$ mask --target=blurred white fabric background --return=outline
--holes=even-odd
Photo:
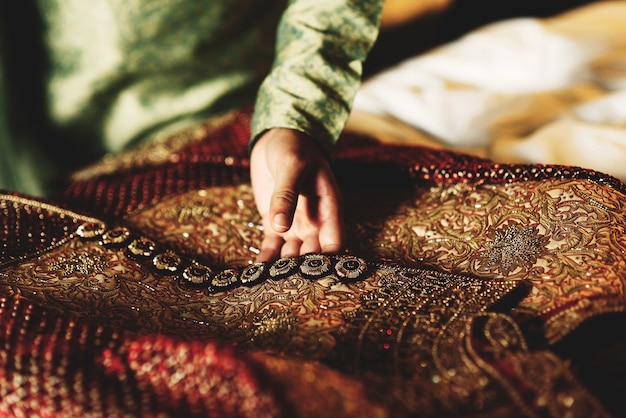
[[[562,164],[594,169],[626,180],[626,1],[605,1],[591,4],[551,18],[519,18],[503,21],[480,28],[453,42],[405,61],[367,80],[357,95],[348,129],[373,134],[385,141],[407,144],[415,143],[454,149],[487,157],[500,162]]]

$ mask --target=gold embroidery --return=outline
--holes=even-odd
[[[536,265],[510,270],[515,280],[503,280],[497,277],[475,278],[384,263],[372,264],[366,279],[360,282],[344,282],[333,272],[313,281],[296,269],[289,277],[270,279],[257,285],[216,293],[184,287],[175,279],[155,273],[126,254],[123,247],[104,245],[75,236],[44,254],[1,267],[0,282],[6,290],[72,314],[101,321],[113,327],[140,332],[158,332],[188,338],[215,338],[236,343],[240,348],[264,350],[301,358],[316,359],[368,381],[367,397],[400,414],[457,415],[496,410],[512,414],[544,407],[539,395],[549,390],[548,402],[561,402],[545,414],[555,416],[572,411],[597,412],[602,410],[553,355],[529,353],[518,327],[509,319],[476,324],[475,318],[490,318],[486,310],[518,287],[521,270],[534,268],[551,254],[537,253]],[[171,243],[192,254],[194,249],[184,234],[192,232],[194,217],[179,215],[191,197],[200,205],[213,201],[209,211],[192,212],[212,215],[206,221],[224,234],[224,252],[239,241],[253,246],[258,235],[242,239],[240,217],[250,212],[249,191],[246,185],[211,189],[175,197],[130,215],[127,221],[156,242]],[[486,230],[496,216],[502,232],[531,214],[491,210],[485,215],[482,229],[476,219],[466,231],[467,236]],[[551,239],[544,247],[553,252],[555,243],[570,242],[571,235],[560,237],[544,218],[535,220],[533,234],[523,235],[524,229],[514,229],[526,239],[543,235]],[[410,198],[400,206],[406,232],[415,233],[412,225],[427,218],[415,216]],[[455,239],[469,241],[473,252],[489,248],[484,237],[467,240],[459,233]],[[457,245],[440,239],[446,230],[432,222],[427,229],[440,234],[428,245]],[[557,213],[555,204],[548,212],[572,224],[583,211]],[[513,378],[525,379],[525,387],[537,396],[531,400],[508,380]],[[549,371],[538,369],[549,381],[537,381],[527,364],[545,364]],[[477,188],[470,193],[454,194],[455,199],[482,199],[484,190]],[[75,265],[68,261],[82,256],[92,258],[99,267]],[[404,242],[387,240],[385,251],[404,251]],[[516,375],[506,375],[498,365],[500,360],[510,362]],[[487,188],[505,207],[512,203],[497,192]],[[563,379],[568,383],[566,392],[549,384]],[[455,217],[455,211],[445,219],[452,234]],[[380,233],[395,224],[390,222],[368,232]],[[518,199],[513,189],[504,186],[503,191]],[[200,249],[214,245],[198,239]],[[351,236],[352,244],[359,241],[359,235]]]
[[[252,192],[249,184],[229,187],[216,187],[175,196],[153,206],[142,209],[126,217],[127,224],[133,227],[169,246],[177,252],[198,258],[208,265],[226,267],[239,267],[252,263],[258,251],[262,237],[262,228],[259,224],[260,218],[254,206]]]
[[[494,270],[500,272],[503,276],[507,276],[512,272],[520,268],[530,269],[536,263],[538,256],[542,255],[546,250],[547,238],[538,236],[536,229],[532,227],[521,228],[516,225],[512,224],[504,229],[496,230],[494,241],[486,244],[487,250],[483,252],[479,252],[478,256],[484,263],[486,270]],[[477,267],[482,270],[480,265]]]
[[[619,191],[585,180],[556,179],[496,185],[482,185],[462,184],[396,189],[392,187],[345,195],[347,210],[354,222],[347,225],[348,245],[352,251],[370,258],[400,262],[412,266],[430,265],[444,271],[488,279],[529,280],[533,285],[531,292],[521,303],[522,307],[547,315],[579,300],[602,297],[604,302],[596,306],[598,312],[603,311],[602,305],[608,303],[615,307],[626,299],[626,264],[619,261],[626,250],[626,214],[623,195]],[[504,235],[500,240],[507,241],[505,232],[514,224],[521,235],[511,235],[508,241],[522,244],[523,256],[504,270],[487,264],[490,255],[497,258],[496,250],[507,250],[510,257],[516,255],[511,247],[494,247],[496,240],[495,230]],[[547,324],[546,333],[557,339],[570,329],[568,325],[556,320]],[[586,310],[585,317],[591,315],[592,310]],[[520,233],[528,228],[527,235]]]
[[[606,301],[615,300],[613,306],[626,298],[626,264],[617,262],[617,256],[626,252],[626,212],[622,208],[623,196],[616,190],[585,180],[556,179],[542,182],[530,181],[500,185],[482,185],[460,184],[432,187],[355,189],[345,194],[346,210],[351,215],[347,222],[347,244],[350,251],[370,258],[416,266],[431,265],[445,271],[489,279],[528,280],[534,284],[531,293],[521,302],[521,306],[545,314],[577,301],[602,296]],[[184,253],[206,253],[209,262],[230,267],[244,265],[251,262],[263,236],[249,184],[229,187],[216,187],[171,198],[127,216],[129,222]],[[206,219],[199,225],[186,216],[180,217],[181,209],[191,202],[210,211],[212,218]],[[546,333],[556,340],[569,328],[556,319],[546,323]],[[496,263],[499,255],[507,255],[505,265]],[[215,233],[220,240],[206,242]],[[597,305],[598,313],[604,309]],[[585,318],[593,311],[588,309]]]
[[[6,207],[8,202],[23,206],[46,211],[49,212],[60,215],[62,217],[69,217],[82,222],[91,223],[101,222],[96,218],[87,216],[50,204],[31,199],[9,194],[4,194],[0,193],[0,202],[2,207]]]
[[[558,320],[575,315],[577,301],[601,297],[606,301],[615,300],[610,310],[615,310],[625,297],[626,264],[618,262],[619,255],[626,252],[626,212],[622,208],[622,195],[616,190],[585,180],[530,181],[500,185],[459,185],[394,189],[389,187],[369,191],[357,190],[345,194],[347,209],[352,215],[347,223],[348,246],[353,252],[370,258],[403,263],[410,266],[432,265],[444,271],[467,274],[488,279],[529,280],[533,283],[533,290],[521,303],[522,307],[547,316],[560,307],[569,306],[569,316],[560,314],[546,323],[546,334],[554,341],[570,328]],[[127,216],[126,223],[182,254],[199,258],[211,266],[240,267],[251,263],[261,242],[262,233],[249,184],[229,187],[216,187],[171,197]],[[528,262],[519,262],[507,269],[508,275],[504,277],[503,270],[488,266],[485,257],[498,249],[496,231],[505,237],[512,224],[520,231],[532,231],[518,236],[526,239]],[[583,318],[606,309],[596,302],[593,309],[585,308]],[[34,204],[28,200],[7,196],[5,202]],[[83,216],[85,221],[98,221]]]
[[[124,170],[161,165],[165,163],[175,162],[180,158],[178,154],[186,145],[205,139],[211,133],[218,129],[231,123],[237,118],[247,117],[236,112],[229,112],[206,121],[202,124],[192,126],[182,130],[174,129],[161,132],[129,150],[124,152],[106,156],[98,162],[72,174],[72,181],[84,181],[96,177],[110,174]]]
[[[500,314],[489,313],[475,317],[472,321],[467,323],[464,343],[469,357],[480,369],[488,374],[491,380],[497,381],[500,387],[504,388],[519,410],[526,416],[575,417],[610,417],[596,398],[581,385],[568,368],[568,364],[549,351],[530,351],[518,326],[510,317]]]
[[[4,228],[0,228],[0,269],[4,266],[37,255],[46,253],[66,243],[74,237],[77,228],[81,223],[90,224],[100,223],[98,219],[86,216],[46,203],[14,195],[0,194],[0,217],[4,222]],[[48,220],[52,217],[58,218],[53,228]]]
[[[78,253],[70,252],[66,255],[57,258],[49,264],[50,271],[58,271],[65,276],[70,276],[75,274],[88,275],[93,275],[104,272],[110,265],[106,262],[106,257],[96,252],[84,251]]]

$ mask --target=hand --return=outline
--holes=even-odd
[[[343,244],[343,228],[341,195],[333,173],[327,160],[319,147],[308,135],[291,129],[276,128],[268,131],[259,138],[252,151],[251,158],[251,178],[256,204],[262,219],[265,234],[257,261],[272,261],[281,257],[290,257],[313,252],[331,253],[339,251]]]

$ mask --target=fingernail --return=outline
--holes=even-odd
[[[274,227],[280,229],[280,230],[284,230],[288,229],[288,219],[286,215],[281,213],[277,214],[273,217],[273,223]]]

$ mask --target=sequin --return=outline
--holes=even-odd
[[[134,256],[132,257],[147,258],[153,256],[156,249],[156,243],[150,239],[144,238],[137,238],[130,243],[127,248],[129,255]]]
[[[269,274],[272,279],[279,279],[287,276],[292,274],[296,272],[298,268],[298,263],[297,259],[293,258],[282,258],[275,261],[271,266],[269,270]]]
[[[78,226],[76,233],[79,237],[86,239],[93,239],[101,236],[106,230],[106,224],[102,222],[87,222],[89,223],[84,223]]]
[[[214,276],[211,280],[211,290],[216,291],[221,291],[226,290],[234,286],[238,283],[239,279],[239,274],[237,270],[233,269],[227,269],[220,272]]]
[[[202,285],[210,281],[213,274],[212,270],[208,267],[197,264],[193,264],[187,267],[186,267],[181,276],[182,280],[180,281],[184,284],[189,285]]]
[[[68,277],[79,274],[85,276],[100,274],[111,269],[111,265],[106,256],[103,254],[93,251],[87,251],[83,252],[71,252],[66,255],[58,257],[48,264],[48,268],[52,271],[59,271],[66,277]]]
[[[265,263],[254,263],[243,270],[240,277],[240,280],[243,285],[253,285],[263,280],[265,273],[267,269]]]
[[[163,274],[173,274],[177,272],[180,268],[182,263],[182,259],[176,254],[171,251],[167,251],[156,255],[153,259],[153,265],[157,271]]]
[[[130,232],[127,228],[123,227],[117,227],[108,231],[103,234],[100,243],[105,246],[117,246],[125,244],[129,240],[131,236]]]
[[[321,254],[308,254],[304,256],[304,260],[300,266],[300,271],[302,275],[308,278],[319,278],[329,273],[331,268],[330,258],[328,256]]]
[[[335,270],[339,278],[355,280],[361,279],[367,270],[367,264],[364,259],[355,256],[345,255],[339,257],[335,265]]]

